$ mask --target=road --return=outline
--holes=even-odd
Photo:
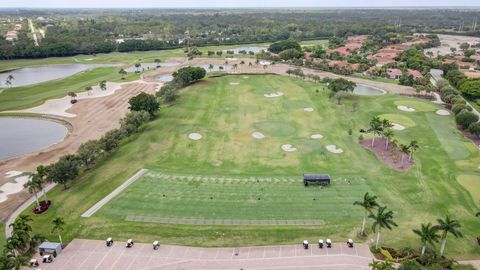
[[[31,31],[35,46],[39,46],[38,40],[35,31],[32,20],[30,19],[28,19],[29,27]]]

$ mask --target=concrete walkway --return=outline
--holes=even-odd
[[[77,269],[105,269],[126,270],[133,269],[137,270],[144,269],[206,269],[210,270],[221,269],[274,269],[278,270],[295,269],[316,269],[343,270],[347,269],[362,270],[370,269],[368,265],[373,259],[368,246],[364,244],[355,244],[354,248],[348,248],[345,243],[334,243],[332,248],[319,249],[317,245],[311,245],[309,250],[304,250],[301,244],[295,245],[255,247],[227,248],[203,248],[163,245],[157,250],[153,250],[151,244],[143,244],[137,243],[131,248],[126,248],[124,239],[114,242],[113,247],[106,247],[105,241],[74,239],[52,263],[39,265],[42,270]]]
[[[98,202],[84,213],[80,216],[85,217],[89,217],[91,216],[102,207],[120,193],[130,185],[140,178],[142,176],[149,171],[146,169],[141,169],[134,175],[114,190],[108,195]]]

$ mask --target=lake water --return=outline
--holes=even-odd
[[[61,141],[66,137],[68,130],[65,126],[56,122],[47,120],[30,118],[6,117],[0,117],[0,159],[3,159],[29,153],[38,151],[48,147]]]
[[[141,65],[138,69],[134,66],[129,67],[125,69],[125,71],[130,72],[135,72],[136,70],[140,71],[147,70],[153,70],[157,68],[157,63],[141,63]],[[160,62],[159,65],[161,67],[171,67],[178,66],[182,63],[170,62]]]
[[[357,85],[354,89],[353,93],[359,95],[364,95],[369,96],[380,95],[384,93],[384,92],[378,89],[373,88],[368,86],[362,85]]]
[[[259,53],[260,51],[265,50],[266,52],[267,48],[265,47],[238,47],[233,49],[223,50],[224,54],[225,53],[228,51],[234,51],[235,54],[239,54],[240,53],[238,52],[243,50],[247,52],[247,55],[249,51],[251,51],[255,53]]]
[[[6,88],[7,86],[5,82],[8,76],[11,75],[15,78],[11,81],[13,87],[23,86],[35,84],[51,80],[63,78],[67,77],[79,72],[84,71],[88,69],[99,67],[114,66],[119,66],[115,64],[66,64],[64,65],[47,65],[43,66],[27,67],[14,70],[6,72],[0,73],[0,88]]]

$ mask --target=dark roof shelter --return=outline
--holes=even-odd
[[[304,185],[307,186],[309,182],[314,182],[319,184],[320,185],[329,185],[331,180],[330,175],[326,174],[304,174]]]

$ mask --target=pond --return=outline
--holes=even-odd
[[[159,76],[158,75],[157,80],[164,82],[169,82],[173,80],[173,75],[171,74],[164,74]]]
[[[63,78],[67,77],[79,72],[87,70],[92,68],[112,66],[119,66],[115,64],[66,64],[64,65],[51,65],[28,67],[22,68],[0,73],[0,88],[4,88],[8,87],[6,83],[7,78],[11,75],[13,76],[13,80],[11,80],[11,87],[25,86],[39,83],[51,80]]]
[[[384,93],[383,91],[378,89],[363,85],[357,85],[354,89],[353,93],[358,95],[371,96],[380,95]]]
[[[159,64],[155,63],[141,63],[140,62],[141,66],[137,68],[135,66],[131,66],[125,69],[125,71],[130,72],[140,71],[149,70],[153,70],[157,68],[157,64],[158,65],[161,67],[171,67],[178,66],[182,63],[170,62],[160,62]]]
[[[62,141],[66,136],[69,130],[63,125],[53,121],[41,119],[12,117],[0,117],[0,145],[0,159],[8,158],[24,154],[35,152],[48,147]]]
[[[225,53],[228,51],[234,51],[235,54],[239,54],[240,51],[246,51],[247,53],[251,51],[254,53],[258,53],[263,50],[265,50],[266,52],[267,48],[265,47],[236,47],[238,48],[234,48],[225,50],[222,51]]]

